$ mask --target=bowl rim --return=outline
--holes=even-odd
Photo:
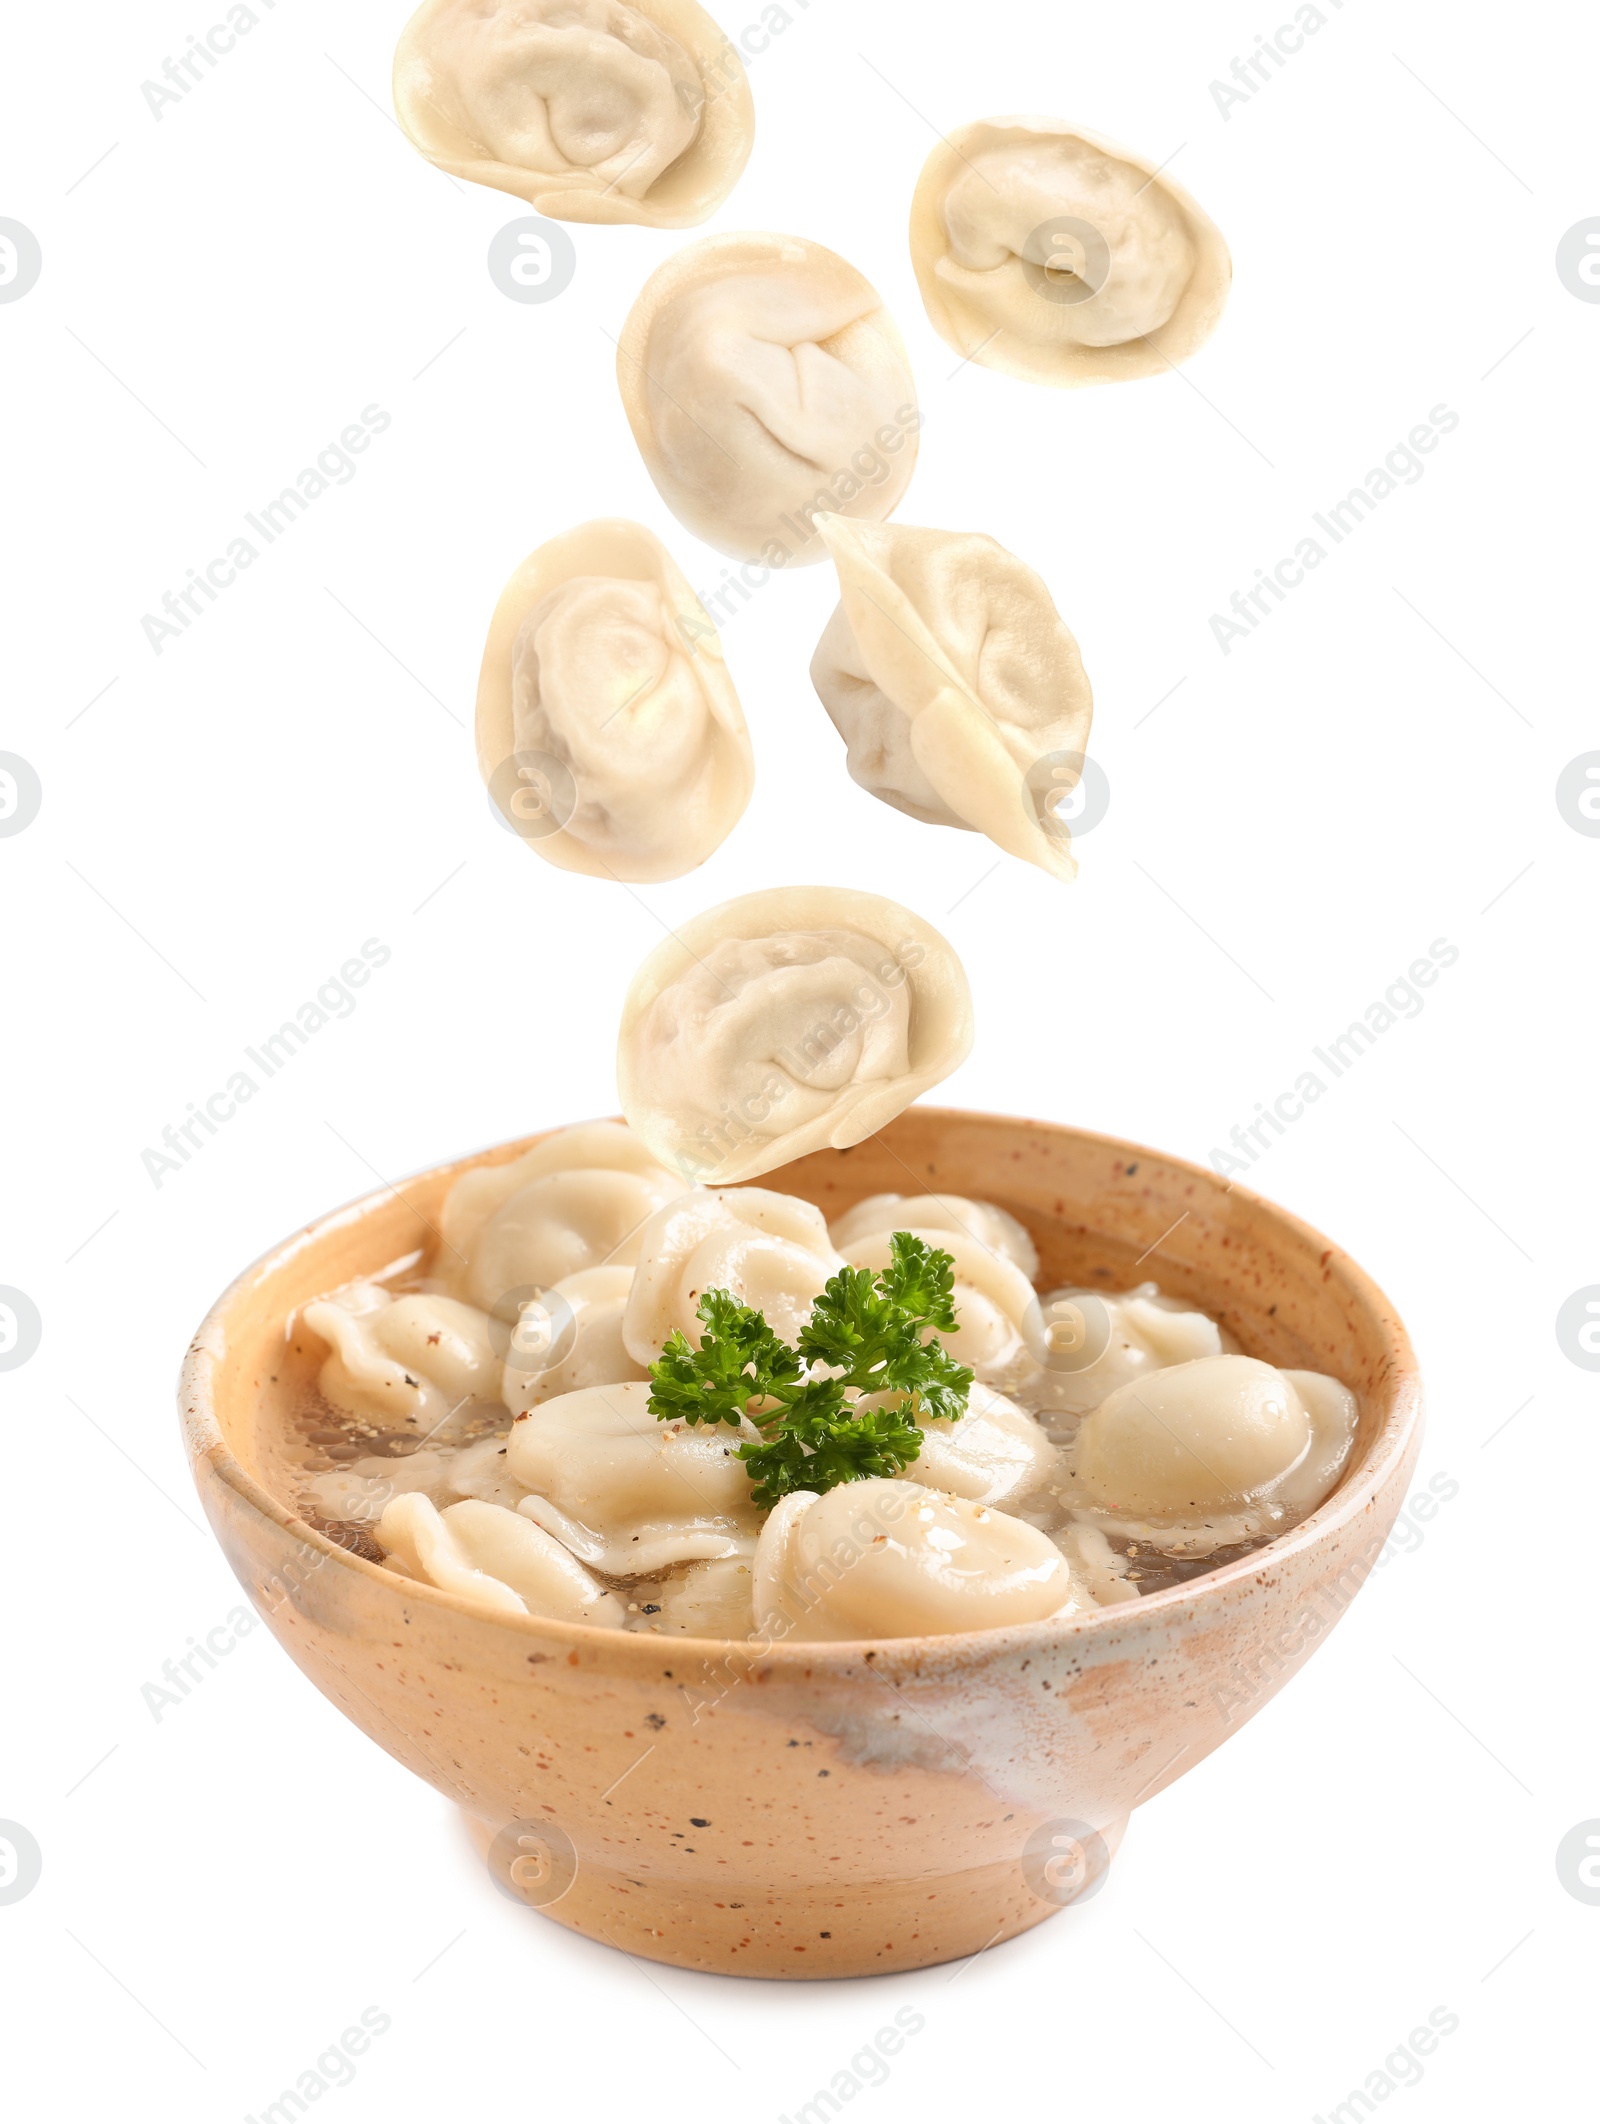
[[[493,1613],[462,1595],[396,1574],[344,1547],[295,1514],[250,1474],[222,1434],[212,1398],[211,1373],[226,1354],[226,1319],[237,1299],[321,1238],[434,1176],[527,1147],[570,1123],[508,1139],[437,1163],[352,1199],[269,1248],[230,1281],[206,1313],[185,1354],[179,1377],[179,1413],[196,1488],[203,1463],[247,1505],[299,1542],[404,1600],[422,1600],[481,1625],[562,1643],[575,1653],[587,1650],[712,1652],[766,1666],[813,1667],[842,1659],[853,1665],[869,1654],[911,1664],[948,1657],[960,1647],[1089,1640],[1113,1636],[1134,1616],[1160,1621],[1199,1601],[1212,1602],[1331,1538],[1367,1513],[1377,1493],[1418,1442],[1422,1410],[1420,1372],[1408,1332],[1380,1286],[1341,1248],[1295,1213],[1187,1158],[1067,1123],[977,1109],[919,1105],[914,1109],[926,1119],[995,1120],[1070,1136],[1125,1159],[1150,1160],[1259,1207],[1326,1258],[1368,1313],[1378,1319],[1390,1360],[1389,1402],[1370,1447],[1317,1509],[1283,1534],[1243,1557],[1153,1594],[1063,1617],[949,1633],[837,1640],[700,1637],[613,1629],[542,1616]]]

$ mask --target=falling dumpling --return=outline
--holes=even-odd
[[[1199,1553],[1275,1531],[1315,1510],[1335,1485],[1354,1443],[1358,1407],[1354,1394],[1332,1378],[1311,1371],[1283,1371],[1246,1355],[1224,1354],[1179,1363],[1120,1386],[1084,1418],[1064,1455],[1070,1473],[1060,1492],[1063,1503],[1092,1511],[1103,1524],[1176,1553]]]
[[[440,1512],[423,1495],[413,1494],[395,1499],[386,1509],[376,1529],[378,1542],[416,1578],[500,1614],[529,1613],[551,1619],[615,1629],[625,1625],[623,1606],[556,1540],[518,1514],[496,1505],[467,1499]]]
[[[979,1504],[1009,1507],[1039,1490],[1054,1471],[1058,1453],[1036,1419],[1016,1403],[977,1380],[970,1389],[965,1413],[956,1420],[917,1420],[923,1434],[920,1453],[906,1471],[907,1479]]]
[[[1038,1273],[1039,1259],[1031,1235],[1018,1219],[995,1204],[955,1195],[922,1194],[910,1196],[887,1193],[864,1198],[835,1219],[829,1230],[833,1245],[843,1253],[853,1241],[874,1234],[904,1230],[920,1232],[929,1237],[939,1232],[961,1231],[981,1245],[1011,1261],[1029,1281]]]
[[[664,547],[646,528],[619,518],[582,524],[539,547],[515,572],[495,608],[480,673],[476,718],[478,765],[499,812],[531,849],[561,868],[620,881],[653,882],[680,876],[706,861],[733,828],[748,804],[755,776],[749,735],[714,625]]]
[[[415,1432],[431,1433],[467,1402],[499,1398],[500,1360],[492,1344],[489,1319],[478,1308],[449,1297],[418,1293],[396,1295],[379,1284],[355,1283],[307,1305],[300,1316],[306,1328],[330,1346],[317,1381],[326,1400],[343,1412]]]
[[[868,792],[920,821],[981,831],[999,847],[1064,879],[1075,875],[1070,830],[1058,807],[1079,781],[1092,719],[1092,694],[1076,643],[1037,574],[987,535],[852,522],[830,515],[817,523],[837,567],[841,597],[810,665],[814,688],[847,745],[848,772]]]
[[[956,1362],[971,1369],[978,1380],[1005,1390],[1020,1384],[1037,1366],[1033,1327],[1037,1298],[1027,1276],[1007,1257],[961,1231],[911,1228],[914,1236],[950,1255],[953,1265],[952,1301],[957,1323],[955,1332],[942,1332],[938,1340]],[[881,1273],[893,1259],[891,1232],[878,1230],[854,1239],[842,1250],[853,1265]]]
[[[772,569],[824,559],[814,520],[822,510],[877,521],[889,515],[903,496],[915,464],[920,416],[903,344],[875,289],[852,265],[820,245],[793,236],[733,233],[700,239],[671,258],[648,279],[624,326],[616,365],[624,407],[647,470],[668,506],[685,526],[721,552]]]
[[[960,1065],[972,1045],[972,1008],[965,974],[953,949],[928,923],[886,898],[835,887],[789,887],[750,894],[690,918],[642,962],[625,999],[617,1054],[620,1101],[635,1133],[663,1162],[695,1180],[726,1183],[751,1178],[825,1145],[845,1149],[875,1132]]]
[[[1163,1295],[1152,1281],[1125,1292],[1107,1293],[1071,1287],[1048,1293],[1039,1303],[1039,1315],[1030,1336],[1041,1362],[1021,1391],[1031,1406],[1072,1415],[1092,1410],[1117,1388],[1166,1367],[1228,1352],[1232,1347],[1212,1318],[1183,1300]]]
[[[750,156],[755,116],[744,68],[731,42],[692,0],[427,0],[402,32],[394,64],[394,101],[402,129],[426,159],[453,175],[509,192],[556,220],[681,228],[704,221],[729,193]]]
[[[1029,382],[1066,386],[1141,377],[1169,369],[1202,345],[1219,319],[1231,281],[1231,260],[1221,233],[1185,190],[1141,156],[1057,119],[1013,116],[970,123],[942,139],[925,164],[913,200],[910,235],[912,259],[929,318],[944,340],[965,358]]]
[[[845,1265],[832,1246],[821,1211],[801,1199],[756,1187],[691,1191],[659,1211],[640,1236],[637,1265],[620,1332],[629,1356],[643,1367],[657,1361],[671,1332],[679,1330],[698,1348],[703,1334],[696,1307],[708,1290],[727,1290],[739,1302],[759,1310],[779,1337],[793,1344],[829,1278]]]
[[[683,1179],[662,1167],[639,1137],[617,1122],[580,1123],[546,1138],[513,1161],[470,1169],[455,1182],[440,1209],[441,1268],[453,1275],[463,1295],[502,1321],[516,1321],[529,1300],[579,1271],[603,1265],[627,1265],[636,1258],[638,1235],[654,1211],[685,1188]]]
[[[753,1425],[692,1427],[678,1420],[662,1422],[649,1410],[650,1385],[634,1382],[568,1394],[517,1417],[507,1441],[507,1469],[529,1492],[517,1509],[563,1543],[584,1564],[609,1576],[645,1575],[682,1562],[753,1555],[761,1516],[751,1501],[751,1482],[736,1448],[760,1437]]]
[[[539,1403],[579,1389],[644,1378],[644,1369],[630,1357],[623,1341],[623,1321],[635,1272],[623,1264],[607,1264],[575,1272],[525,1301],[508,1336],[501,1391],[504,1404],[515,1415]]]
[[[773,1640],[832,1641],[951,1633],[1033,1622],[1088,1604],[1065,1556],[1044,1532],[1001,1511],[904,1480],[872,1478],[843,1484],[822,1495],[800,1490],[783,1498],[767,1519],[754,1559],[756,1632]]]

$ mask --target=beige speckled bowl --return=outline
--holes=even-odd
[[[760,1647],[485,1615],[450,1594],[403,1581],[319,1535],[290,1511],[279,1420],[309,1361],[285,1346],[284,1318],[315,1294],[428,1248],[440,1199],[461,1169],[517,1155],[520,1142],[442,1167],[337,1212],[290,1240],[232,1284],[201,1328],[182,1373],[181,1406],[199,1494],[232,1567],[281,1642],[318,1687],[380,1744],[494,1832],[514,1822],[551,1825],[513,1873],[553,1917],[588,1936],[685,1967],[767,1976],[830,1977],[921,1967],[974,1952],[1052,1915],[1082,1879],[1077,1847],[1114,1849],[1129,1812],[1211,1752],[1302,1664],[1360,1587],[1394,1522],[1419,1447],[1419,1385],[1406,1334],[1383,1295],[1342,1252],[1286,1213],[1200,1168],[1104,1137],[1008,1117],[917,1107],[852,1152],[819,1152],[763,1180],[836,1212],[871,1192],[941,1189],[1000,1201],[1034,1231],[1046,1290],[1067,1280],[1119,1289],[1150,1275],[1225,1321],[1252,1355],[1336,1374],[1360,1395],[1358,1452],[1343,1486],[1316,1514],[1266,1550],[1180,1587],[1085,1617],[954,1637]]]

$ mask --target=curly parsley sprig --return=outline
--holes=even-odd
[[[953,1257],[904,1231],[890,1237],[891,1263],[881,1273],[847,1266],[829,1279],[793,1349],[778,1337],[762,1314],[721,1289],[705,1293],[696,1310],[705,1330],[698,1348],[675,1329],[651,1372],[650,1410],[660,1419],[737,1426],[747,1417],[763,1435],[737,1448],[754,1481],[754,1502],[769,1507],[796,1489],[825,1491],[847,1481],[897,1475],[919,1455],[923,1436],[914,1416],[950,1421],[964,1415],[974,1374],[954,1361],[928,1329],[954,1333]],[[860,1407],[866,1396],[895,1396],[883,1406]]]

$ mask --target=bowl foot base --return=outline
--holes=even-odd
[[[818,1887],[718,1884],[714,1889],[646,1874],[630,1877],[584,1861],[557,1900],[528,1906],[588,1938],[643,1958],[710,1973],[813,1980],[908,1971],[968,1958],[1030,1929],[1071,1904],[1048,1891],[1036,1892],[1015,1860],[938,1876]],[[478,1854],[486,1858],[495,1831],[474,1816],[463,1816]],[[1126,1826],[1126,1816],[1101,1831],[1108,1854],[1115,1854]]]

